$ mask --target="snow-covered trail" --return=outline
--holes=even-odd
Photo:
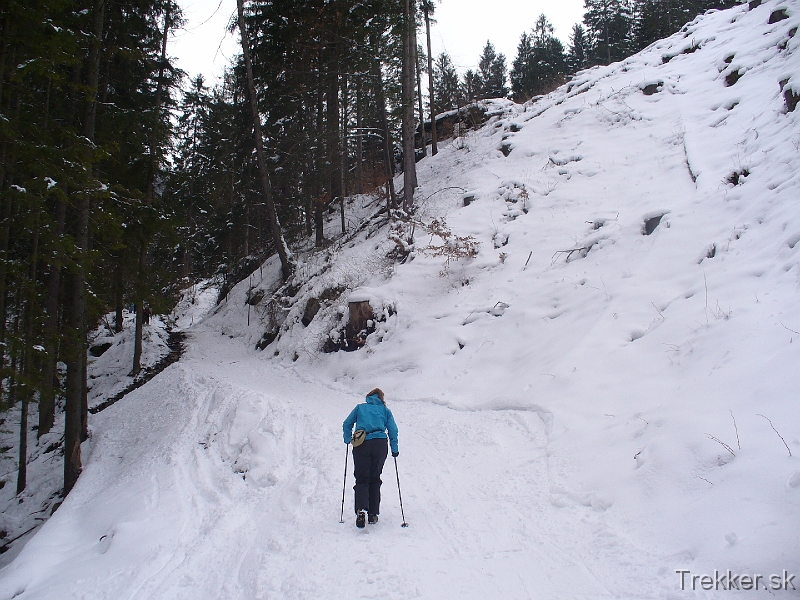
[[[563,512],[550,502],[551,483],[547,446],[550,414],[529,410],[458,410],[423,399],[394,400],[393,407],[401,428],[401,471],[408,530],[402,527],[392,460],[385,465],[382,522],[362,533],[354,528],[352,513],[352,464],[349,460],[344,524],[339,523],[344,447],[338,425],[358,398],[316,383],[298,381],[293,373],[270,367],[231,344],[219,353],[218,340],[214,358],[198,351],[185,362],[182,377],[191,380],[198,399],[191,431],[184,432],[197,440],[194,451],[173,457],[173,481],[182,494],[184,525],[168,569],[179,568],[182,577],[167,577],[161,567],[133,598],[179,598],[192,588],[212,597],[269,598],[347,597],[432,598],[490,597],[499,594],[509,597],[588,598],[615,597],[610,588],[621,557],[633,563],[628,592],[644,598],[652,568],[645,566],[648,553],[622,539],[599,519],[583,520],[574,511]],[[176,448],[193,448],[185,441]],[[206,346],[198,339],[195,348]]]
[[[349,460],[345,523],[339,523],[344,452],[339,425],[358,397],[300,378],[292,370],[266,364],[235,342],[221,343],[198,334],[193,338],[184,361],[103,414],[107,421],[95,423],[97,442],[79,488],[67,499],[69,519],[53,519],[23,550],[51,563],[45,568],[11,570],[0,585],[0,598],[18,593],[21,598],[149,599],[210,598],[461,598],[468,597],[563,598],[650,597],[653,557],[604,520],[603,513],[584,506],[565,511],[551,500],[553,468],[548,455],[549,413],[541,410],[457,410],[428,399],[389,399],[400,427],[400,476],[408,528],[402,527],[392,458],[385,465],[381,522],[361,532],[354,527],[352,512],[352,464]],[[626,569],[625,582],[618,581],[620,569]],[[131,428],[112,424],[130,422]]]

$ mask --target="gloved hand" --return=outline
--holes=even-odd
[[[392,457],[396,457],[395,458],[399,456],[399,452],[392,452]]]

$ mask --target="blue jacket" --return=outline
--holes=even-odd
[[[344,441],[347,445],[351,440],[354,427],[367,431],[366,440],[378,438],[387,439],[387,430],[392,452],[398,453],[398,430],[391,411],[385,406],[377,393],[367,397],[365,403],[356,406],[343,423]]]

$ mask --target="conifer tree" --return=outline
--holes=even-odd
[[[124,326],[124,305],[133,300],[141,311],[145,300],[167,309],[161,290],[201,275],[225,274],[229,285],[259,254],[282,249],[274,240],[264,197],[272,195],[276,212],[290,235],[305,235],[312,215],[319,235],[326,204],[366,181],[392,188],[394,144],[400,130],[402,46],[410,41],[399,3],[382,0],[275,0],[244,11],[244,29],[252,50],[250,79],[244,55],[233,62],[220,86],[208,91],[200,78],[189,83],[179,110],[174,100],[182,75],[164,52],[169,32],[181,23],[175,0],[7,0],[0,8],[0,316],[0,408],[20,410],[19,490],[27,484],[28,403],[40,400],[39,436],[49,435],[58,418],[57,406],[66,405],[64,491],[72,489],[81,470],[80,444],[88,430],[86,335],[111,308],[117,332]],[[67,365],[65,386],[56,376],[59,361]],[[259,162],[254,151],[259,139],[268,151]],[[457,92],[458,79],[453,68],[452,87]]]
[[[729,8],[737,4],[736,0],[635,0],[634,4],[635,16],[633,27],[633,51],[639,51],[655,41],[669,36],[678,31],[682,26],[707,10]]]
[[[508,93],[508,89],[506,85],[507,73],[506,58],[502,53],[498,54],[491,42],[487,40],[486,44],[479,59],[477,75],[479,86],[477,93],[478,99],[493,98],[500,98],[505,97]]]
[[[65,400],[64,481],[64,494],[68,493],[76,482],[82,468],[80,444],[84,441],[87,424],[85,420],[86,407],[87,315],[87,269],[89,257],[89,219],[91,194],[98,188],[98,182],[90,180],[72,196],[75,208],[74,235],[77,262],[68,276],[68,309],[65,321],[67,331],[65,359],[67,370]],[[101,47],[105,20],[106,0],[95,0],[91,13],[92,17],[91,35],[85,63],[86,83],[83,100],[82,136],[86,141],[83,164],[86,174],[91,178],[94,159],[92,147],[95,137]]]
[[[150,154],[143,122],[153,113],[152,73],[158,70],[160,42],[158,24],[169,0],[87,0],[73,4],[56,0],[10,1],[0,6],[0,131],[0,329],[0,393],[5,406],[21,405],[19,490],[26,486],[27,403],[40,399],[38,436],[48,435],[55,422],[57,396],[65,398],[64,491],[69,492],[81,470],[80,445],[88,428],[86,337],[116,287],[105,274],[127,247],[122,225],[137,229],[133,215],[145,191],[144,167]],[[67,365],[65,387],[55,376],[59,360]],[[168,79],[178,77],[170,64]],[[169,134],[163,129],[158,132],[159,139]]]
[[[171,6],[167,5],[163,18],[163,28],[160,41],[161,47],[154,102],[152,109],[153,118],[149,124],[148,154],[144,200],[144,207],[146,211],[151,208],[155,199],[156,178],[161,167],[160,162],[163,158],[163,144],[158,143],[166,137],[158,134],[164,128],[163,111],[164,97],[167,92],[165,78],[167,59],[166,52],[170,30],[175,27],[174,17],[171,13]],[[135,295],[135,327],[133,364],[131,373],[135,376],[139,374],[141,367],[142,344],[145,296],[147,292],[145,282],[149,249],[151,240],[145,227],[141,229],[143,234],[139,242],[137,279],[134,291]]]
[[[562,43],[554,35],[554,30],[552,25],[543,13],[538,19],[530,34],[523,33],[518,46],[518,54],[513,64],[511,76],[513,95],[519,101],[524,101],[535,95],[546,93],[562,83],[567,70],[566,59]]]
[[[455,67],[450,57],[446,52],[442,52],[437,56],[434,68],[434,87],[436,103],[436,114],[454,109],[458,105],[459,87],[459,78]]]
[[[291,256],[283,236],[283,232],[273,202],[271,185],[264,155],[261,122],[256,95],[250,53],[250,43],[244,13],[244,0],[237,0],[238,14],[238,22],[247,78],[248,94],[253,120],[253,134],[255,141],[258,169],[261,181],[274,244],[281,262],[284,279],[288,279],[293,271]]]
[[[182,278],[188,283],[192,282],[196,262],[202,262],[202,238],[197,237],[201,229],[202,216],[210,212],[203,193],[195,193],[205,188],[208,178],[209,158],[201,152],[201,144],[204,138],[204,129],[209,123],[211,107],[211,96],[202,76],[198,75],[191,81],[188,89],[184,91],[180,105],[176,131],[177,139],[173,172],[169,180],[176,212],[179,219],[178,234],[180,241],[180,255],[177,260]]]
[[[574,24],[570,36],[570,41],[567,56],[567,63],[569,72],[574,73],[587,68],[590,66],[589,57],[591,53],[591,46],[585,30],[581,24]]]
[[[536,86],[536,82],[531,73],[531,66],[534,62],[534,53],[531,36],[526,32],[522,32],[517,48],[517,54],[512,64],[510,75],[512,96],[518,102],[523,102],[527,100],[531,97]]]
[[[597,64],[608,64],[622,59],[630,54],[632,33],[633,17],[632,8],[630,0],[584,0],[585,11],[584,18],[584,23],[592,41],[593,56],[591,61]]]
[[[477,100],[482,92],[483,87],[479,74],[469,68],[464,74],[460,93],[466,103],[473,102]]]

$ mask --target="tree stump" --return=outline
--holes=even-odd
[[[359,335],[363,331],[368,332],[370,328],[368,324],[374,317],[373,310],[369,301],[357,301],[353,302],[349,302],[349,321],[346,327],[346,337],[348,342],[352,341],[358,346],[363,345],[364,339]]]

